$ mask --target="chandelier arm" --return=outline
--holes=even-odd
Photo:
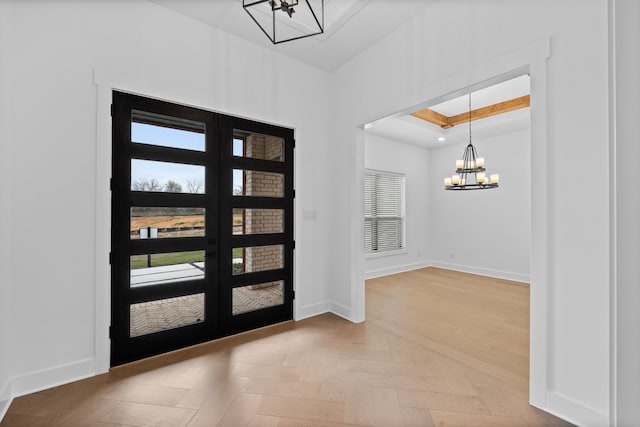
[[[275,43],[276,37],[276,12],[274,9],[272,12],[272,19],[273,37],[272,39]]]
[[[319,21],[317,17],[315,12],[311,6],[308,0],[305,0],[310,10],[312,15],[316,22],[319,28],[321,28],[320,34],[324,32],[324,2],[322,2],[322,21],[323,19],[322,25]]]

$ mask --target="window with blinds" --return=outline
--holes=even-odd
[[[404,175],[378,171],[366,170],[364,178],[364,247],[365,253],[378,253],[403,249],[405,245],[404,237],[405,233],[404,188]]]

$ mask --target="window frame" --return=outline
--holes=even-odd
[[[384,216],[375,214],[367,215],[367,209],[363,206],[363,238],[362,242],[365,258],[374,258],[407,253],[406,234],[406,175],[402,173],[366,168],[363,175],[363,203],[366,204],[368,196],[367,192],[366,181],[367,175],[391,177],[400,178],[400,189],[399,193],[400,203],[400,216]],[[380,249],[380,234],[374,239],[373,235],[374,224],[378,223],[380,219],[393,220],[401,220],[401,229],[400,236],[397,237],[401,244],[399,248]],[[372,249],[368,250],[366,243],[367,231],[366,233],[367,222],[371,222],[371,233]],[[368,197],[376,199],[371,202],[375,205],[375,211],[380,211],[380,205],[375,197],[380,194],[376,189],[375,194]]]

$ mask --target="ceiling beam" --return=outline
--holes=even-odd
[[[472,121],[512,111],[530,106],[530,95],[526,95],[521,97],[502,102],[478,109],[471,111],[471,119]],[[469,122],[469,113],[462,113],[449,118],[449,125],[454,126]]]
[[[450,128],[449,121],[449,117],[446,116],[433,110],[428,109],[424,109],[410,114],[415,117],[440,126],[445,129]]]
[[[421,110],[411,114],[413,116],[437,125],[444,129],[448,129],[457,125],[469,122],[470,115],[472,121],[524,108],[530,107],[530,95],[526,95],[521,97],[498,103],[471,111],[471,113],[466,112],[453,116],[449,117],[430,109]]]

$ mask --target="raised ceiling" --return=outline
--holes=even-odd
[[[424,110],[403,112],[379,120],[366,126],[368,132],[390,139],[401,141],[429,148],[433,148],[449,144],[469,141],[469,128],[460,124],[468,123],[469,101],[469,93],[426,108],[445,118],[452,118],[459,117],[458,126],[443,126],[435,120],[426,120],[418,117]],[[472,92],[471,97],[471,108],[476,111],[489,110],[496,110],[499,105],[514,99],[519,100],[515,103],[518,108],[505,108],[498,114],[493,114],[480,118],[476,117],[473,122],[473,140],[481,139],[526,129],[530,128],[530,116],[528,107],[530,90],[530,79],[528,75],[524,75]]]
[[[426,9],[434,0],[325,0],[325,34],[285,43],[274,46],[243,9],[242,0],[150,0],[156,3],[183,15],[220,29],[244,39],[248,40],[323,70],[333,71],[363,50]]]
[[[334,71],[353,57],[426,9],[437,0],[325,0],[325,33],[320,35],[275,45],[271,43],[262,31],[244,10],[242,0],[149,0],[175,12],[201,22],[328,72]],[[388,138],[431,148],[468,140],[468,127],[456,126],[446,130],[440,126],[415,117],[410,114],[417,111],[408,111],[379,120],[366,127],[369,132]],[[529,128],[529,108],[524,108],[479,120],[474,122],[474,138],[482,138]],[[529,79],[527,75],[490,87],[473,92],[473,108],[478,109],[527,95],[529,91]],[[452,117],[468,111],[468,96],[464,95],[427,108],[446,117]]]

